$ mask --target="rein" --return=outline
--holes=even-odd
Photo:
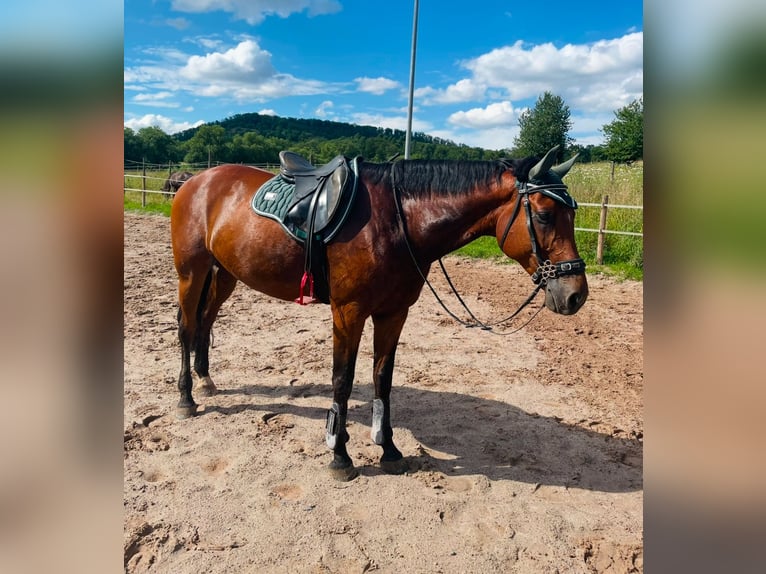
[[[541,289],[547,285],[547,281],[560,276],[584,273],[586,263],[581,259],[577,259],[553,263],[549,260],[543,261],[539,254],[537,242],[532,223],[532,214],[528,196],[534,193],[541,193],[572,208],[577,210],[577,203],[568,193],[566,184],[535,185],[523,181],[518,188],[518,192],[511,217],[504,231],[500,245],[501,250],[506,241],[513,223],[518,215],[522,202],[525,208],[527,229],[529,233],[533,252],[539,265],[531,277],[536,286],[532,292],[516,311],[504,319],[492,322],[483,322],[476,317],[459,294],[448,274],[441,258],[437,260],[451,290],[472,321],[463,320],[452,312],[441,299],[428,279],[421,270],[409,241],[403,209],[395,180],[395,164],[391,164],[391,181],[397,218],[409,254],[419,274],[445,312],[454,320],[465,327],[477,327],[498,335],[509,335],[517,332],[531,322],[544,307],[544,302],[524,324],[513,330],[504,332],[496,332],[493,327],[514,319],[532,301]]]

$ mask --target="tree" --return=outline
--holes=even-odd
[[[514,141],[514,154],[521,156],[534,156],[543,157],[552,147],[559,146],[557,161],[563,160],[566,149],[575,141],[567,135],[572,126],[569,108],[560,97],[545,91],[538,99],[533,109],[522,112],[519,119],[520,132]]]
[[[132,128],[124,127],[124,159],[139,162],[143,157],[142,143]]]
[[[605,155],[608,160],[618,163],[626,163],[643,158],[643,98],[639,98],[615,112],[616,119],[612,122],[603,126],[601,131],[605,134]]]
[[[225,130],[222,126],[206,124],[199,127],[193,137],[186,143],[187,151],[185,157],[185,161],[191,163],[206,162],[210,165],[213,160],[217,158],[217,154],[224,148],[225,142]]]
[[[165,163],[171,160],[175,159],[175,141],[158,127],[154,126],[148,126],[140,129],[137,134],[138,139],[141,144],[141,149],[143,153],[143,159],[150,163]]]

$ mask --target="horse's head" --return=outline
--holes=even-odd
[[[519,262],[529,273],[536,284],[542,284],[545,289],[545,304],[552,311],[566,315],[574,314],[581,308],[588,296],[588,284],[584,273],[585,264],[579,256],[575,242],[574,219],[577,203],[568,193],[563,179],[574,163],[576,156],[562,164],[553,166],[558,146],[548,152],[543,159],[531,158],[513,163],[515,186],[514,200],[505,205],[499,217],[496,230],[498,242],[504,253]]]

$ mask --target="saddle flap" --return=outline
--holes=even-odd
[[[347,165],[343,162],[332,174],[329,178],[325,178],[318,191],[319,196],[315,221],[315,228],[319,230],[324,229],[330,222],[333,218],[339,206],[342,193],[348,181],[349,171]]]

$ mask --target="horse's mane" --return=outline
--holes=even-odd
[[[530,169],[536,162],[536,158],[527,158],[523,159],[505,159],[490,161],[410,160],[391,163],[362,163],[362,169],[373,184],[386,180],[391,185],[393,169],[393,179],[403,197],[419,197],[439,195],[456,195],[468,193],[478,187],[486,187],[500,181],[503,172],[510,169],[519,180],[524,181]]]

